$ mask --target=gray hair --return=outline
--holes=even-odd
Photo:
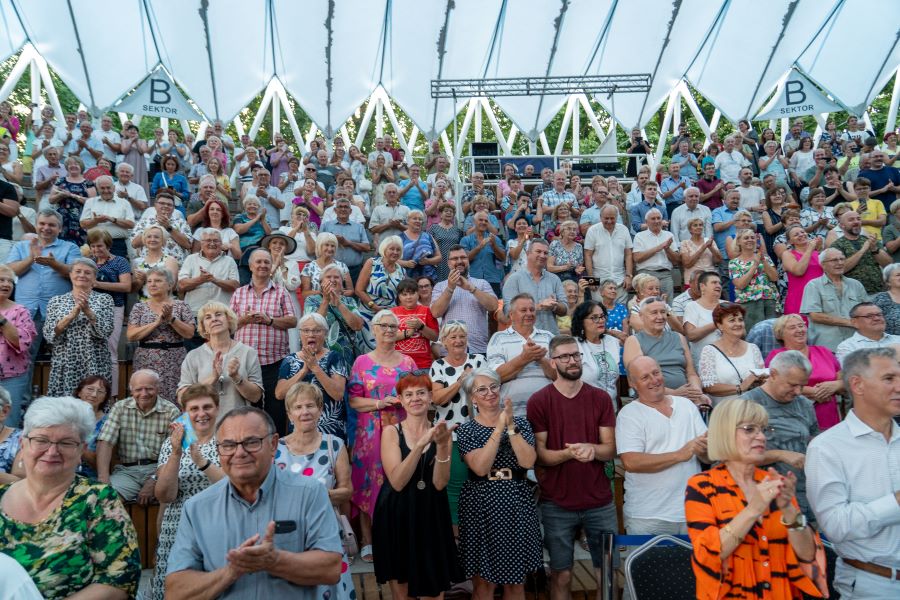
[[[897,353],[893,347],[882,347],[880,348],[865,348],[854,351],[848,354],[843,361],[841,375],[846,390],[849,394],[851,389],[850,382],[851,378],[858,376],[863,376],[870,366],[870,362],[872,358],[886,358],[890,360],[897,360]]]
[[[426,217],[423,211],[416,209],[414,209],[409,211],[407,215],[407,221],[411,216],[415,215],[419,215],[423,220],[424,221]]]
[[[833,256],[837,255],[844,256],[842,252],[838,248],[829,247],[821,252],[819,256],[820,263],[825,262]]]
[[[482,366],[470,372],[468,376],[464,378],[461,386],[460,391],[467,402],[471,404],[471,400],[474,390],[474,383],[476,378],[480,376],[488,378],[498,385],[502,385],[502,380],[498,373],[493,369],[486,366]]]
[[[644,217],[645,221],[650,215],[655,213],[655,214],[660,216],[661,219],[662,217],[662,213],[659,209],[655,208],[651,208],[653,209],[648,210]]]
[[[399,187],[395,184],[393,183],[389,183],[384,186],[384,190],[385,192],[391,189],[399,192]]]
[[[198,182],[198,186],[203,185],[205,181],[207,181],[212,182],[213,186],[217,184],[215,176],[207,173],[201,176]]]
[[[55,218],[60,225],[62,225],[62,218],[59,212],[50,208],[46,208],[39,211],[37,217],[50,217]]]
[[[257,203],[261,207],[262,205],[257,196],[247,194],[242,200],[241,203],[242,207],[246,208],[247,204],[252,201]]]
[[[149,278],[150,275],[159,275],[165,279],[170,288],[174,287],[175,282],[171,272],[169,270],[159,266],[154,266],[147,270],[146,275]]]
[[[194,239],[198,240],[202,240],[203,236],[214,235],[221,239],[221,231],[213,227],[207,227],[205,228],[201,227],[195,231],[194,235]]]
[[[770,362],[770,368],[775,370],[783,374],[794,368],[801,370],[807,378],[811,374],[812,366],[808,358],[800,352],[796,350],[787,350],[776,355]]]
[[[41,397],[31,403],[24,417],[23,435],[27,437],[32,430],[37,429],[64,426],[72,427],[78,434],[80,440],[85,443],[95,428],[95,420],[92,408],[88,403],[70,396],[65,397]]]
[[[752,215],[749,211],[745,210],[739,210],[735,212],[734,219],[737,219],[739,216],[744,217],[750,218],[752,221]]]
[[[298,329],[307,321],[313,321],[315,325],[328,332],[328,325],[326,319],[321,315],[317,313],[313,312],[305,315],[300,318],[297,325]]]
[[[376,313],[370,322],[373,324],[379,324],[385,317],[389,317],[395,321],[399,323],[397,316],[389,309],[383,309]]]
[[[111,176],[107,175],[102,175],[98,177],[94,180],[95,187],[102,183],[108,183],[114,186],[115,182]]]
[[[891,263],[883,268],[882,272],[883,278],[884,283],[887,284],[892,276],[893,272],[900,268],[900,263]]]
[[[330,263],[321,269],[320,274],[320,278],[326,273],[332,270],[337,270],[340,276],[343,277],[343,272],[339,264],[335,260],[335,262]]]
[[[129,163],[125,162],[120,162],[116,167],[115,172],[118,173],[123,170],[124,170],[132,174],[134,173],[134,169]]]
[[[158,384],[161,378],[158,372],[150,369],[141,369],[132,373],[132,374],[129,380],[129,387],[131,386],[131,382],[139,375],[146,375],[151,377]]]
[[[78,257],[69,264],[70,268],[75,266],[79,264],[90,267],[94,272],[95,276],[99,269],[98,265],[90,258],[82,257]]]
[[[0,409],[7,407],[12,407],[12,402],[11,397],[8,391],[2,386],[0,386]]]

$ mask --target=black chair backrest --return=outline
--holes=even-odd
[[[696,596],[696,581],[692,568],[692,549],[679,545],[657,546],[644,550],[630,565],[630,574],[636,593],[634,600],[694,600]]]

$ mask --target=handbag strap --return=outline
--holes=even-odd
[[[735,365],[727,355],[719,348],[713,344],[709,344],[722,355],[731,366],[737,374],[739,383],[743,380],[740,372]]]

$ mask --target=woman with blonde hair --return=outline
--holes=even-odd
[[[173,257],[166,254],[165,249],[169,236],[165,229],[160,225],[154,223],[146,227],[141,234],[141,239],[143,243],[144,252],[132,260],[132,292],[140,292],[139,296],[141,300],[145,300],[148,296],[145,286],[147,274],[154,267],[164,268],[171,273],[173,280],[177,280],[179,269],[178,261]]]
[[[374,314],[380,310],[394,308],[398,303],[398,294],[397,287],[401,281],[407,277],[406,271],[399,263],[402,257],[403,249],[403,243],[401,238],[395,235],[384,238],[378,246],[378,256],[366,260],[355,283],[355,292],[361,303],[360,308],[360,313],[366,321],[371,321]],[[369,346],[374,347],[374,343]]]
[[[748,331],[758,322],[775,317],[775,306],[777,298],[776,283],[779,277],[774,263],[759,242],[756,232],[750,228],[736,234],[736,244],[740,251],[739,255],[729,261],[729,271],[735,294],[735,302],[744,306],[746,313],[745,323]]]
[[[632,286],[635,291],[635,296],[628,301],[627,306],[629,313],[629,325],[633,333],[644,329],[640,311],[641,302],[649,297],[658,297],[669,306],[670,299],[661,294],[660,282],[658,278],[648,273],[639,273],[632,279]],[[667,318],[666,328],[682,333],[684,327],[669,307]]]
[[[688,282],[695,271],[706,271],[715,270],[723,258],[713,237],[704,240],[705,220],[699,217],[690,219],[686,225],[691,237],[680,242],[680,251],[683,268],[683,281]]]
[[[223,415],[233,408],[250,404],[259,404],[263,398],[263,385],[261,367],[256,349],[232,339],[238,324],[237,315],[227,306],[219,302],[208,302],[197,313],[197,331],[207,342],[187,354],[181,366],[181,375],[178,387],[178,394],[189,385],[200,383],[212,386],[220,398],[220,410]]]
[[[324,268],[331,264],[336,264],[341,270],[345,291],[354,289],[348,268],[344,263],[335,259],[338,248],[338,240],[334,234],[327,232],[321,232],[316,236],[315,251],[316,258],[307,263],[300,274],[301,284],[301,289],[304,300],[310,296],[322,294],[321,281],[321,275]]]
[[[693,549],[693,564],[698,599],[709,600],[727,597],[788,599],[804,597],[822,598],[827,591],[824,550],[816,532],[808,526],[796,500],[796,477],[792,471],[782,475],[771,467],[765,470],[766,440],[773,432],[765,409],[753,400],[735,399],[723,402],[712,411],[708,433],[708,457],[721,463],[688,479],[685,497],[685,513]]]
[[[379,493],[385,479],[381,456],[381,440],[383,430],[402,421],[406,415],[397,396],[396,387],[402,373],[416,370],[415,362],[395,348],[399,330],[399,320],[390,310],[381,310],[373,316],[371,320],[375,342],[373,351],[358,357],[352,367],[348,386],[349,404],[357,413],[356,430],[352,433],[353,439],[352,474],[354,511],[360,513],[361,537],[361,559],[367,562],[373,562],[372,541],[372,518]]]

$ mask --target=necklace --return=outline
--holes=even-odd
[[[416,485],[417,489],[421,491],[426,489],[426,485],[424,480],[425,454],[424,451],[420,459],[420,476],[419,480]]]

